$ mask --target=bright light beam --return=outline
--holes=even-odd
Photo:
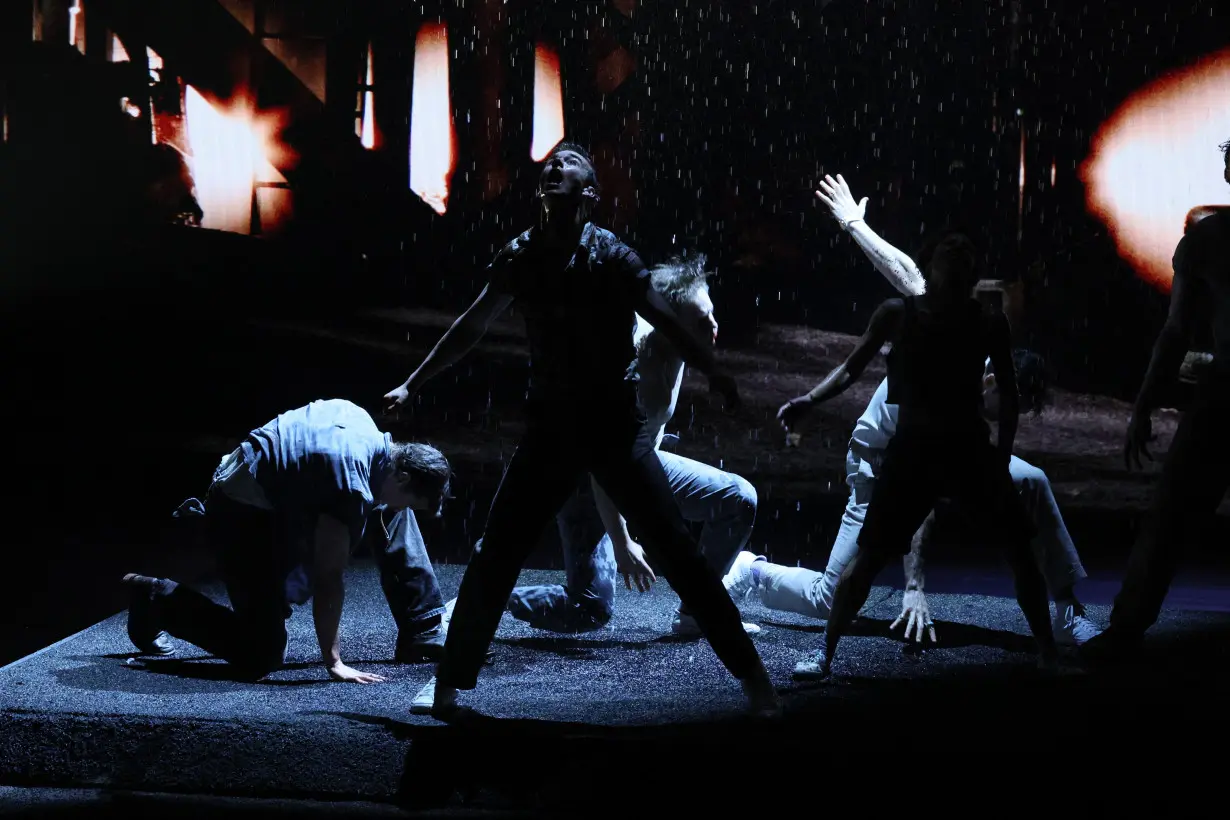
[[[542,161],[564,137],[564,124],[559,53],[539,42],[535,50],[533,127],[531,157],[534,161]]]
[[[1175,247],[1182,237],[1186,215],[1194,206],[1230,204],[1230,190],[1223,180],[1224,163],[1217,146],[1230,138],[1230,50],[1205,59],[1191,67],[1166,76],[1135,92],[1103,125],[1093,139],[1091,153],[1080,169],[1087,188],[1087,208],[1108,226],[1120,254],[1142,278],[1164,292],[1169,292],[1173,274],[1171,263]]]
[[[368,87],[364,94],[363,113],[361,128],[361,143],[365,149],[372,149],[375,144],[374,103],[374,92],[370,89],[373,85],[373,61],[372,48],[369,42],[366,61],[365,84]]]
[[[450,103],[447,30],[444,23],[425,23],[418,31],[415,49],[410,131],[410,188],[440,215],[446,213],[450,179],[454,166],[454,134]]]

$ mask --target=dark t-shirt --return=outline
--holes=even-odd
[[[636,253],[609,231],[587,223],[572,257],[545,248],[537,229],[528,230],[510,242],[496,256],[489,268],[490,289],[510,295],[525,318],[531,360],[529,397],[531,410],[554,412],[574,409],[577,401],[615,403],[610,409],[629,410],[635,408],[636,358],[633,335],[637,302],[651,285],[647,268]]]
[[[1210,374],[1224,381],[1230,378],[1230,213],[1220,210],[1193,225],[1177,246],[1173,258],[1173,267],[1176,280],[1182,279],[1186,298],[1193,308],[1193,330],[1198,336],[1211,341],[1214,357]]]
[[[908,432],[922,427],[983,438],[990,434],[982,414],[982,381],[992,336],[992,320],[978,301],[970,299],[942,315],[920,310],[915,297],[903,299],[905,306],[898,335],[888,356],[888,403],[899,405],[898,432]]]

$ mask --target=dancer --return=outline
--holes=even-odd
[[[837,582],[857,550],[857,543],[885,450],[897,427],[898,407],[887,403],[888,379],[883,380],[853,430],[846,462],[850,496],[824,572],[774,564],[747,551],[741,552],[723,582],[737,601],[752,596],[768,608],[827,620]],[[1075,584],[1087,577],[1061,514],[1045,472],[1013,454],[1008,470],[1039,534],[1032,541],[1035,558],[1043,573],[1056,610],[1051,627],[1059,644],[1080,646],[1101,632],[1087,616],[1075,593]],[[893,630],[904,624],[904,637],[921,642],[926,635],[935,642],[935,630],[924,592],[925,579],[923,556],[930,542],[935,515],[933,510],[912,540],[910,551],[904,561],[905,590],[901,615],[890,625]],[[1022,405],[1041,410],[1045,381],[1041,358],[1020,350],[1014,354]],[[988,359],[984,375],[984,411],[988,418],[998,411],[998,387]],[[806,678],[812,671],[802,663],[796,675]]]
[[[820,676],[829,676],[838,641],[869,595],[872,581],[894,551],[907,555],[911,539],[942,494],[952,497],[987,528],[1003,537],[1016,580],[1018,600],[1040,648],[1042,665],[1050,667],[1056,663],[1056,643],[1050,627],[1045,584],[1028,545],[1035,532],[1008,472],[1020,407],[1006,321],[1001,312],[989,317],[970,295],[978,275],[973,244],[961,234],[947,234],[939,240],[927,263],[927,292],[921,296],[887,300],[878,308],[854,352],[809,393],[784,405],[777,415],[788,434],[816,402],[827,400],[848,388],[885,343],[892,342],[886,403],[899,405],[897,430],[885,451],[856,552],[836,587],[824,645],[809,661]],[[981,417],[981,382],[988,353],[1000,385],[999,446],[991,446],[987,424]],[[821,185],[830,202],[842,178]]]
[[[1191,224],[1175,250],[1169,312],[1155,345],[1127,430],[1124,455],[1127,469],[1141,468],[1141,455],[1152,461],[1147,444],[1152,440],[1151,415],[1163,389],[1176,377],[1193,333],[1208,328],[1213,340],[1213,362],[1199,375],[1193,406],[1183,412],[1165,460],[1148,522],[1133,549],[1122,588],[1115,600],[1108,629],[1083,649],[1091,661],[1109,661],[1131,656],[1141,645],[1145,633],[1156,621],[1184,550],[1199,537],[1230,486],[1230,376],[1230,214],[1221,209]],[[1230,140],[1220,146],[1224,161],[1224,179],[1230,184]]]
[[[515,300],[525,316],[531,351],[531,374],[526,433],[508,465],[490,510],[482,547],[473,556],[462,580],[438,673],[415,697],[411,711],[447,718],[456,715],[458,690],[475,688],[484,653],[493,638],[523,562],[547,522],[557,514],[581,474],[588,472],[645,540],[646,547],[727,668],[741,681],[753,711],[776,712],[778,697],[732,601],[700,553],[675,502],[645,416],[638,407],[633,329],[637,312],[654,324],[733,406],[739,400],[734,380],[717,369],[711,348],[698,343],[651,285],[648,271],[632,249],[588,219],[599,192],[592,162],[580,148],[565,142],[555,148],[543,166],[538,189],[539,223],[512,241],[492,261],[489,283],[404,384],[385,395],[391,409],[405,403],[427,380],[459,360],[483,335],[489,323]],[[615,556],[622,573],[653,573],[643,557],[631,551]]]
[[[665,426],[674,414],[683,380],[684,358],[668,337],[637,315],[634,337],[639,401],[649,420],[648,424],[657,454],[685,521],[703,523],[699,541],[702,554],[717,577],[725,575],[750,536],[757,512],[757,492],[745,478],[661,449],[665,439]],[[535,628],[566,633],[577,633],[602,628],[612,616],[617,572],[615,555],[631,551],[639,555],[641,550],[628,533],[626,522],[601,488],[587,476],[556,518],[564,553],[567,584],[518,587],[512,592],[507,611]],[[715,345],[719,330],[708,288],[704,254],[685,259],[677,258],[651,269],[651,284],[678,315],[684,327],[702,344]],[[682,605],[673,616],[671,632],[684,637],[700,637],[700,627]],[[643,574],[624,576],[626,587],[645,590],[655,577]],[[757,625],[744,623],[745,632],[759,632]]]
[[[204,504],[190,498],[179,511],[205,515],[208,537],[217,553],[232,608],[216,604],[203,594],[170,580],[130,574],[122,579],[132,592],[127,631],[137,648],[149,654],[172,654],[168,633],[227,660],[240,678],[258,680],[285,664],[291,606],[312,600],[315,628],[324,664],[333,680],[366,684],[382,681],[384,677],[352,669],[342,661],[339,628],[344,598],[343,572],[352,549],[360,543],[370,514],[379,507],[399,512],[380,559],[382,584],[399,630],[396,659],[410,661],[439,657],[444,607],[411,510],[431,510],[438,515],[449,486],[449,463],[439,451],[425,444],[393,442],[359,406],[345,400],[322,400],[284,413],[256,430],[217,467]]]

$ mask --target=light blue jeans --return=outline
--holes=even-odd
[[[766,608],[795,613],[827,620],[837,584],[846,567],[857,553],[858,539],[875,485],[874,466],[850,451],[847,457],[847,483],[851,493],[824,573],[798,567],[790,567],[767,563],[758,564],[761,573],[760,600]],[[1038,530],[1032,544],[1037,562],[1045,577],[1052,597],[1059,591],[1067,589],[1087,576],[1063,519],[1046,474],[1040,469],[1012,455],[1009,468],[1014,483]]]
[[[564,633],[588,632],[605,626],[613,612],[614,588],[618,574],[612,542],[601,522],[587,476],[556,518],[563,550],[566,575],[565,585],[524,586],[514,589],[507,608],[514,617],[540,629]],[[754,525],[758,499],[754,487],[742,477],[670,452],[657,452],[685,521],[702,523],[698,546],[718,578],[725,574],[748,541]]]

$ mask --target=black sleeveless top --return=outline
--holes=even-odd
[[[898,335],[887,358],[888,382],[888,403],[899,406],[898,432],[925,428],[935,431],[989,435],[989,428],[982,416],[982,391],[985,363],[990,350],[990,320],[977,300],[971,298],[940,313],[920,309],[915,297],[904,298],[905,307]]]

